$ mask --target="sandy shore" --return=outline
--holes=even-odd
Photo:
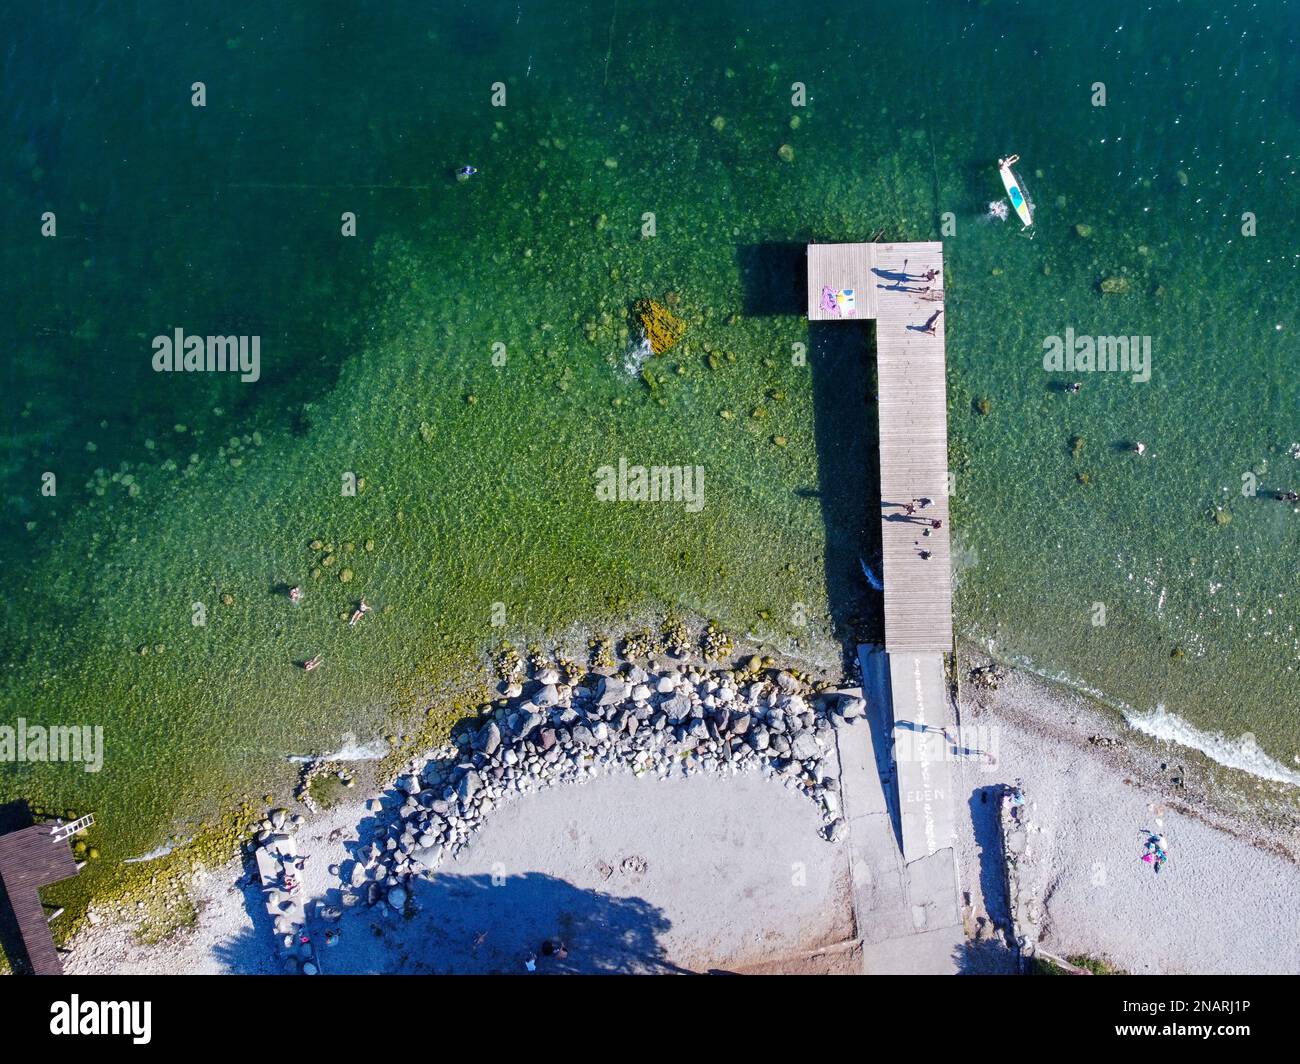
[[[1232,796],[1212,793],[1223,774],[1191,751],[1145,738],[1087,701],[1025,674],[1009,672],[996,691],[963,688],[963,727],[975,726],[996,739],[998,762],[995,768],[966,763],[962,775],[967,800],[962,862],[975,916],[1006,917],[997,853],[995,784],[1022,779],[1036,831],[1029,838],[1038,863],[1044,912],[1042,945],[1057,955],[1088,954],[1132,973],[1300,973],[1300,939],[1295,918],[1300,901],[1300,866],[1285,848],[1297,839],[1259,829],[1234,796],[1253,785],[1239,779]],[[1170,859],[1158,877],[1140,858],[1145,829],[1162,831],[1168,839]]]
[[[343,910],[340,918],[316,923],[340,929],[339,943],[320,952],[325,973],[525,973],[525,962],[550,937],[566,942],[568,958],[541,963],[540,970],[571,972],[747,970],[776,962],[786,970],[833,971],[852,953],[853,928],[846,847],[820,838],[821,818],[811,801],[756,773],[729,779],[703,775],[662,780],[619,773],[581,785],[559,786],[508,805],[487,822],[468,852],[413,889],[418,914],[406,919],[384,903],[343,907],[337,868],[348,872],[358,838],[366,839],[373,816],[360,799],[312,817],[297,835],[300,853],[310,854],[302,880],[308,899]],[[100,926],[80,935],[67,966],[71,973],[275,973],[271,928],[241,860],[196,878],[194,891],[201,904],[197,925],[157,945],[141,946],[128,926]]]
[[[644,779],[618,774],[529,796],[497,810],[466,853],[414,890],[418,913],[406,919],[383,904],[345,906],[339,884],[375,817],[360,798],[310,817],[298,835],[307,898],[342,913],[317,925],[340,928],[339,943],[321,952],[325,972],[519,972],[547,937],[565,940],[569,957],[540,963],[550,971],[858,971],[846,849],[818,837],[819,817],[813,804],[764,776]],[[1008,672],[996,690],[963,685],[962,723],[996,751],[996,764],[970,759],[959,765],[958,862],[970,933],[986,938],[1006,920],[996,816],[998,787],[1020,779],[1028,796],[1043,913],[1043,947],[1060,955],[1090,954],[1132,973],[1300,972],[1300,937],[1295,930],[1300,868],[1276,829],[1262,832],[1238,800],[1251,781],[1224,788],[1223,775],[1189,751],[1146,739],[1085,699],[1021,673]],[[198,922],[162,943],[143,946],[127,924],[102,924],[79,935],[67,965],[69,972],[274,972],[271,928],[241,859],[197,875],[192,888],[199,910]],[[1171,859],[1158,877],[1140,859],[1143,828],[1165,833]],[[1010,957],[992,935],[979,970],[1010,971]]]

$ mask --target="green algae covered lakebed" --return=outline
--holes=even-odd
[[[1296,328],[1295,9],[1129,15],[1124,5],[870,5],[848,22],[767,4],[632,4],[385,5],[319,19],[249,4],[89,23],[58,2],[22,27],[5,79],[4,391],[3,720],[104,726],[105,766],[4,764],[0,796],[98,814],[95,844],[107,869],[292,778],[288,759],[413,728],[408,712],[456,715],[454,693],[487,678],[490,649],[671,610],[825,663],[875,616],[856,559],[870,544],[874,412],[868,330],[811,331],[803,316],[801,245],[810,240],[945,240],[959,631],[1006,656],[1095,691],[1145,721],[1296,783],[1299,515],[1264,492],[1300,485]],[[1066,332],[1152,337],[1151,381],[1096,373],[1072,396],[1042,367],[1043,339]],[[261,337],[261,380],[151,370],[151,339],[173,331]],[[704,508],[599,501],[593,474],[618,461],[704,467]],[[630,309],[643,298],[662,302],[688,326],[680,343],[644,364],[629,356]],[[1034,240],[987,214],[1001,194],[995,159],[1014,150],[1038,211]],[[374,611],[352,629],[345,618],[363,596]],[[40,236],[44,211],[57,215],[57,236]],[[1260,496],[1241,495],[1244,473],[1256,474]],[[1021,79],[1009,107],[1006,71]]]

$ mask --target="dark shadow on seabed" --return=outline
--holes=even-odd
[[[802,317],[807,313],[806,294],[806,244],[794,242],[766,242],[761,244],[743,245],[737,249],[737,260],[743,281],[744,295],[743,311],[746,317],[797,316]]]
[[[818,458],[818,490],[826,536],[825,579],[834,633],[843,647],[846,663],[854,660],[859,643],[883,643],[883,603],[880,593],[870,589],[862,569],[863,561],[880,576],[881,531],[876,516],[880,491],[878,417],[875,402],[875,322],[814,322],[809,325],[809,361],[812,375],[816,446]]]
[[[878,573],[881,535],[875,516],[879,497],[878,416],[875,405],[875,322],[869,318],[858,321],[809,323],[807,359],[812,374],[815,440],[818,457],[818,484],[799,491],[800,497],[819,499],[826,536],[825,578],[833,631],[842,648],[846,667],[855,659],[858,643],[883,641],[883,613],[879,593],[869,589],[861,568],[863,559]],[[773,241],[742,246],[736,251],[744,288],[744,313],[748,316],[807,315],[807,259],[805,242]]]

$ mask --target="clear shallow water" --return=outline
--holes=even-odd
[[[872,618],[856,570],[871,467],[870,353],[863,335],[809,333],[797,247],[810,239],[936,239],[943,211],[957,220],[946,242],[960,632],[1145,712],[1162,706],[1205,732],[1250,733],[1283,766],[1300,750],[1297,689],[1299,514],[1238,491],[1248,469],[1267,487],[1300,486],[1296,329],[1297,7],[1185,4],[1175,16],[1113,6],[930,4],[832,19],[773,4],[715,4],[683,16],[674,5],[546,4],[346,9],[326,22],[261,4],[86,19],[60,3],[16,29],[4,54],[4,356],[3,698],[9,718],[105,725],[108,755],[97,777],[72,766],[5,769],[2,792],[99,811],[106,857],[145,853],[172,820],[257,788],[293,755],[383,734],[385,718],[477,665],[492,643],[673,606],[825,656],[855,617]],[[1095,373],[1070,397],[1042,370],[1042,339],[1065,331],[1153,337],[1151,382]],[[174,329],[262,336],[260,382],[152,373],[150,339]],[[618,460],[706,466],[706,508],[598,504],[591,474]],[[650,364],[654,386],[624,371],[628,304],[673,291],[690,326],[684,345]],[[1014,150],[1038,211],[1035,239],[985,215],[1001,191],[993,161]],[[339,620],[363,594],[376,611],[353,631]],[[295,609],[274,589],[302,582],[307,599]],[[39,238],[43,210],[58,214],[58,238]],[[357,498],[339,495],[347,471],[366,480]],[[1100,294],[1106,276],[1128,277],[1128,294]],[[810,344],[811,369],[790,364],[794,343]],[[357,213],[358,237],[339,237],[341,212]],[[483,174],[459,185],[449,171],[469,161]],[[808,107],[790,107],[792,82],[807,84]],[[38,493],[45,470],[58,474],[57,498]],[[326,666],[308,675],[293,664],[319,652]],[[207,83],[207,108],[189,106],[195,80]],[[495,81],[507,84],[507,107],[489,106]],[[1132,438],[1149,444],[1143,460],[1119,449]],[[1107,107],[1090,106],[1095,81],[1107,84]],[[1258,216],[1258,236],[1240,234],[1245,210]]]

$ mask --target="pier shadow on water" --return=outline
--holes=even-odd
[[[848,661],[853,660],[860,643],[884,643],[882,595],[870,587],[862,570],[863,561],[880,577],[882,538],[878,518],[880,487],[874,320],[858,322],[809,322],[809,362],[812,374],[816,446],[818,459],[818,490],[825,532],[825,581],[833,628]]]
[[[767,242],[758,244],[743,245],[737,249],[737,260],[743,282],[744,298],[744,313],[746,317],[801,316],[806,315],[806,244],[795,242]]]
[[[808,364],[812,374],[815,440],[818,458],[817,484],[800,493],[818,500],[825,530],[826,546],[824,573],[833,632],[842,648],[846,665],[855,660],[858,643],[883,641],[883,606],[880,594],[869,587],[862,570],[863,560],[880,575],[881,534],[878,521],[879,477],[878,414],[876,409],[875,322],[871,318],[858,321],[808,323]],[[806,243],[774,241],[739,247],[737,255],[744,286],[744,311],[747,316],[807,316]]]

